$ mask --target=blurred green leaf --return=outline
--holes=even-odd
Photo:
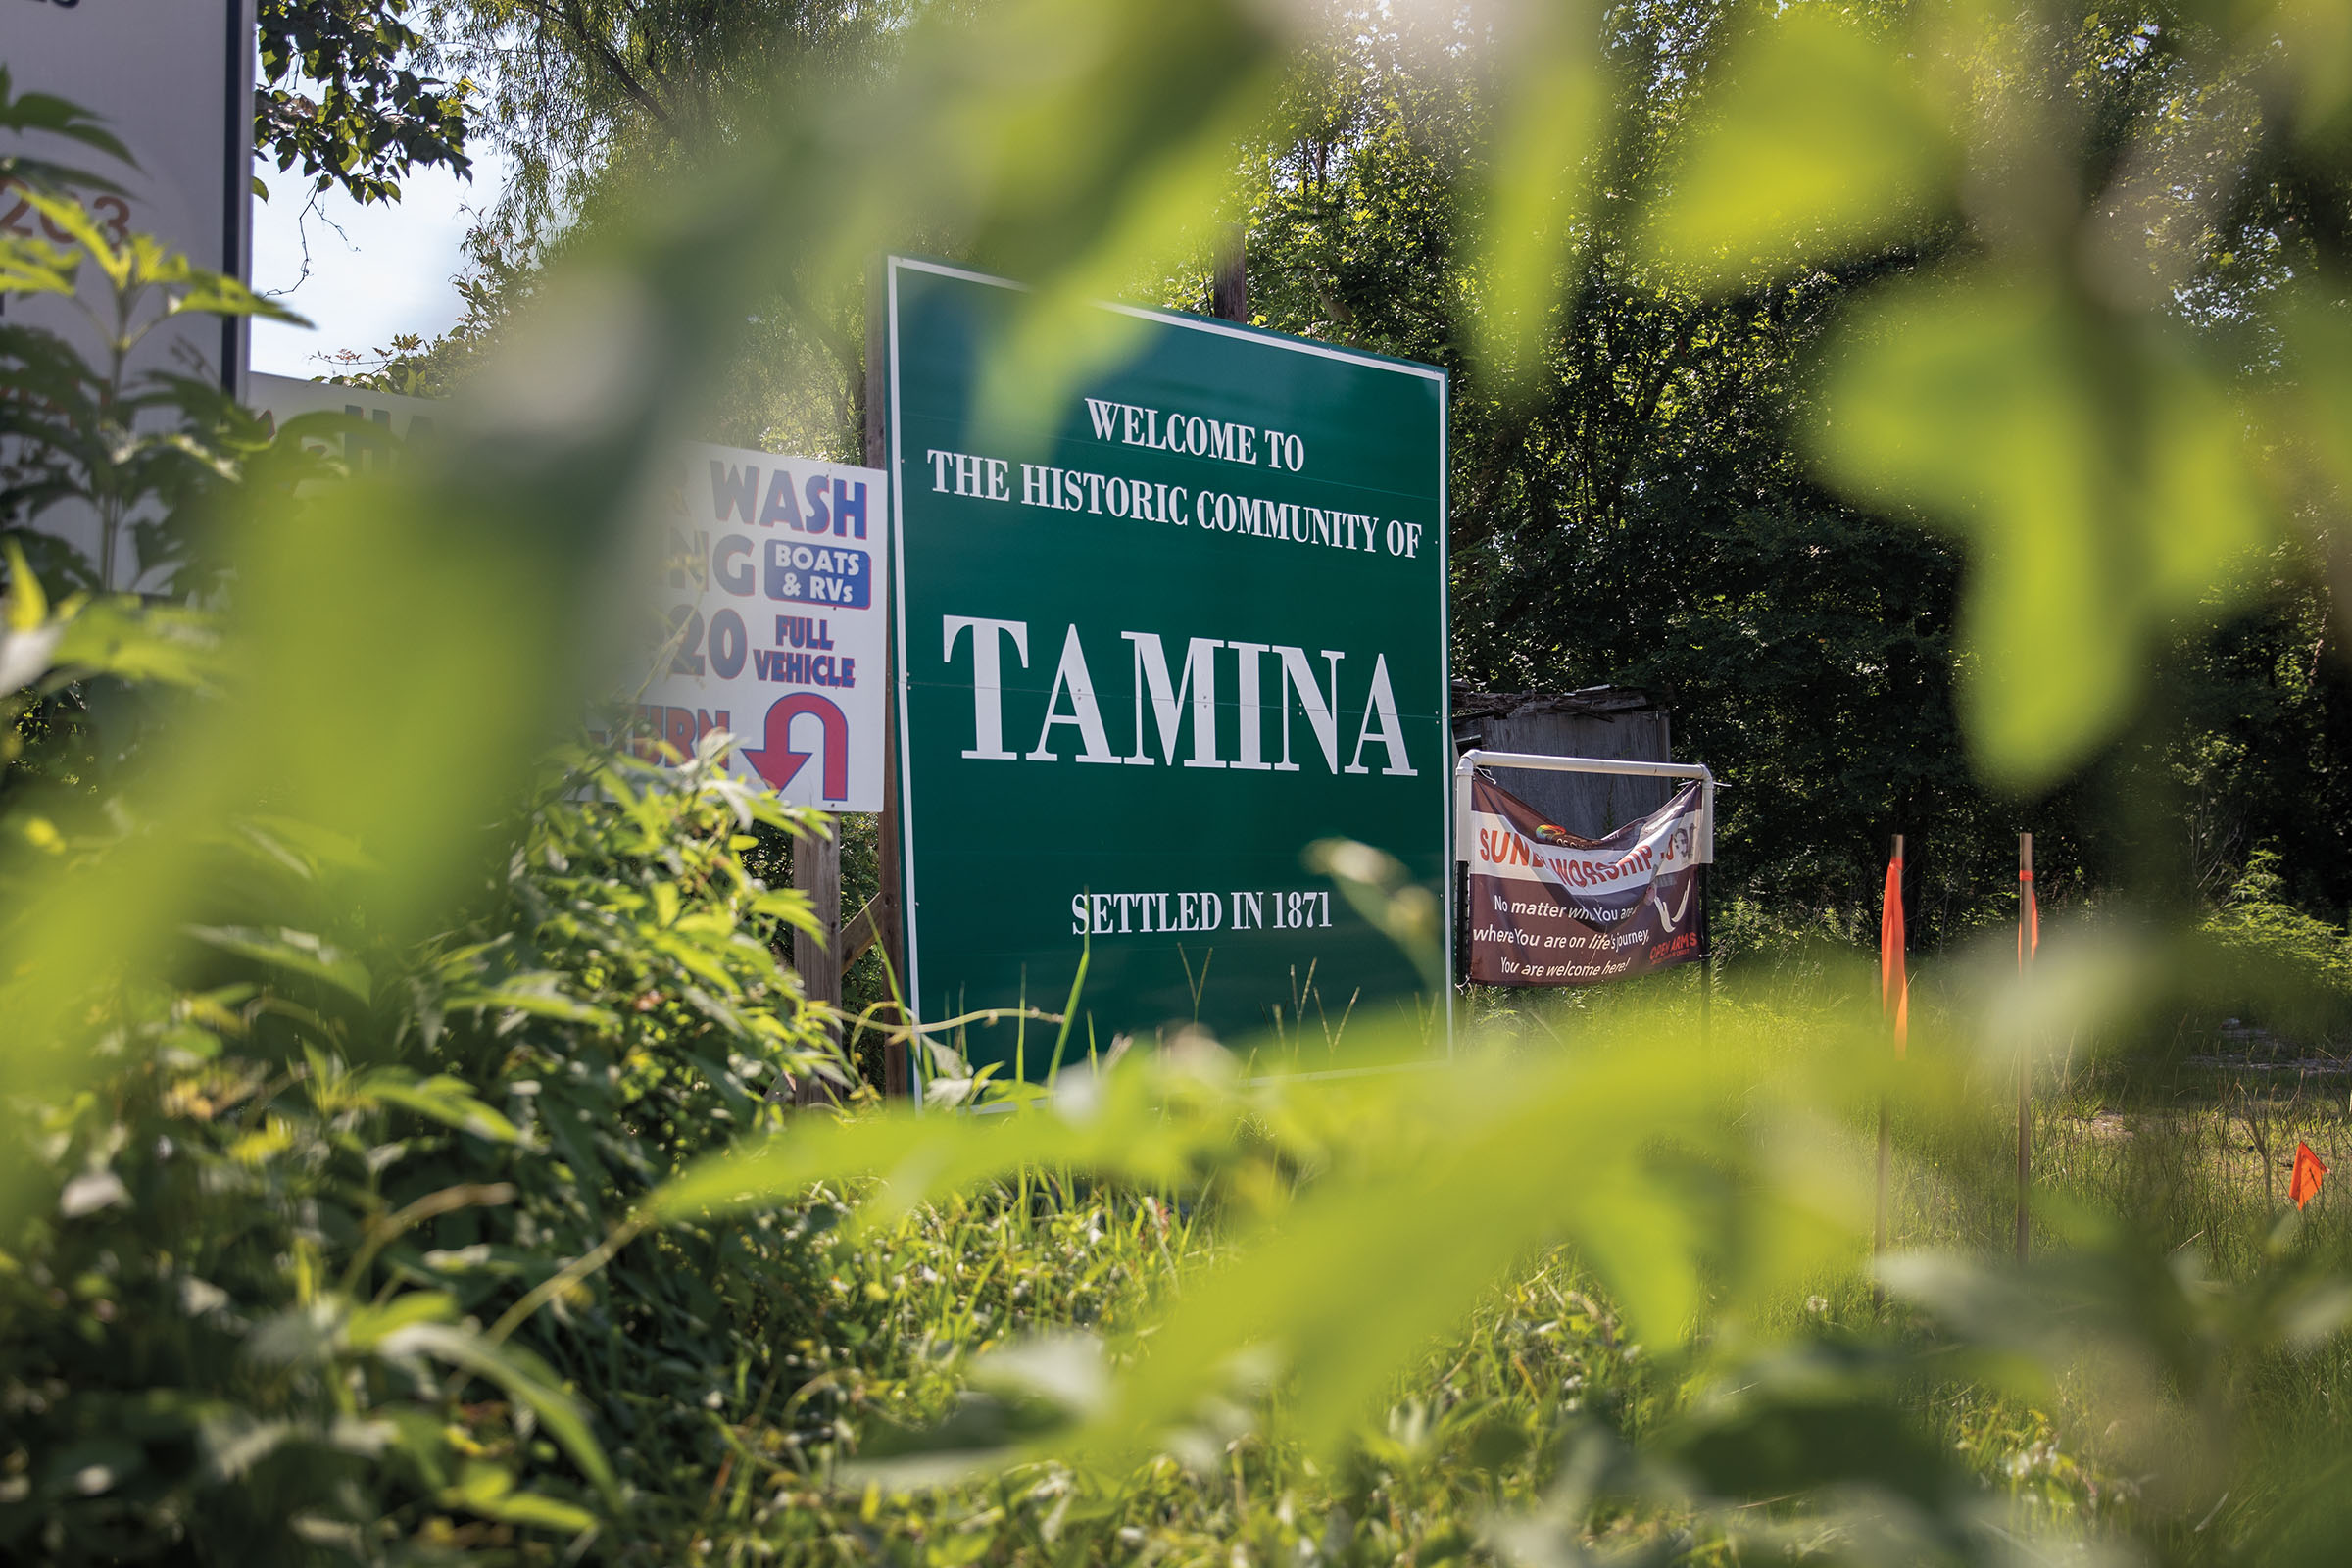
[[[2288,294],[2279,313],[2283,355],[2279,384],[2274,388],[2266,423],[2284,441],[2279,455],[2289,487],[2319,516],[2338,510],[2352,493],[2352,318],[2343,308],[2346,289],[2339,279],[2322,277]]]
[[[0,233],[0,290],[16,294],[72,294],[78,259],[71,249],[12,233]]]
[[[1954,138],[1897,41],[1849,13],[1818,3],[1789,6],[1762,17],[1712,71],[1725,79],[1711,84],[1669,178],[1669,193],[1651,216],[1645,241],[1655,259],[1708,288],[1754,286],[1807,264],[1828,262],[1916,233],[1946,197],[1959,163]]]
[[[1675,1433],[1664,1446],[1667,1455],[1687,1468],[1700,1486],[1719,1497],[1792,1496],[1829,1489],[1877,1487],[1913,1504],[1931,1518],[1971,1497],[1978,1485],[1916,1426],[1909,1412],[1882,1393],[1752,1389]]]
[[[478,1100],[464,1081],[444,1074],[420,1079],[403,1068],[376,1068],[353,1075],[342,1084],[340,1092],[360,1102],[377,1102],[395,1105],[469,1134],[507,1144],[520,1143],[522,1134],[508,1117]]]
[[[1488,173],[1481,251],[1488,281],[1485,309],[1475,318],[1483,365],[1498,382],[1526,393],[1541,375],[1558,306],[1570,287],[1573,247],[1589,207],[1594,157],[1614,111],[1599,51],[1599,19],[1583,4],[1521,3],[1495,8],[1501,118]]]
[[[968,1388],[943,1422],[916,1431],[876,1430],[860,1446],[858,1459],[845,1468],[843,1479],[855,1487],[871,1481],[894,1487],[933,1486],[1017,1461],[1022,1451],[1064,1438],[1106,1404],[1110,1373],[1100,1342],[1082,1336],[1060,1335],[1004,1347],[977,1357],[970,1368]]]
[[[373,983],[364,963],[312,934],[281,928],[275,929],[188,926],[187,934],[216,949],[258,960],[288,974],[322,983],[365,1004],[371,1000]]]
[[[458,1319],[457,1300],[446,1292],[430,1291],[407,1291],[380,1304],[354,1304],[346,1311],[341,1336],[352,1348],[365,1352],[373,1352],[391,1337],[417,1324],[447,1324]]]
[[[11,633],[24,633],[39,629],[49,619],[48,602],[39,582],[26,564],[20,544],[13,537],[0,544],[8,569],[9,594],[6,603],[5,625]]]
[[[2352,8],[2326,0],[2242,0],[2228,9],[2236,27],[2240,44],[2287,84],[2281,96],[2291,105],[2298,131],[2318,142],[2342,134],[2344,109],[2352,100]]]
[[[801,1128],[704,1165],[656,1193],[641,1217],[659,1224],[776,1202],[824,1175],[882,1181],[883,1215],[1030,1161],[1147,1182],[1167,1180],[1227,1140],[1235,1115],[1280,1128],[1309,1109],[1348,1126],[1353,1140],[1386,1126],[1396,1141],[1348,1181],[1313,1186],[1286,1210],[1269,1235],[1183,1294],[1107,1405],[1067,1446],[1106,1466],[1130,1461],[1188,1422],[1248,1354],[1297,1378],[1290,1418],[1311,1450],[1331,1451],[1406,1358],[1468,1310],[1507,1258],[1542,1241],[1566,1239],[1623,1305],[1629,1322],[1662,1354],[1679,1346],[1694,1324],[1704,1232],[1664,1156],[1670,1149],[1705,1150],[1703,1097],[1697,1093],[1689,1054],[1619,1049],[1529,1071],[1493,1059],[1285,1097],[1280,1080],[1267,1080],[1260,1100],[1229,1099],[1207,1120],[1170,1121],[1162,1097],[1182,1081],[1153,1063],[1123,1064],[1100,1090],[1062,1096],[1060,1112],[1004,1118],[891,1118]],[[1386,1272],[1376,1305],[1333,1283],[1359,1278],[1368,1258],[1408,1255],[1412,1268]]]
[[[32,685],[49,670],[70,621],[62,612],[53,620],[47,596],[27,564],[17,541],[11,538],[4,543],[9,591],[0,619],[0,695]]]
[[[459,1483],[440,1494],[444,1506],[461,1507],[483,1517],[507,1523],[575,1533],[593,1528],[596,1518],[583,1508],[541,1494],[516,1491],[514,1475],[495,1465],[475,1461],[466,1464]]]
[[[1962,617],[1965,728],[1983,770],[2009,789],[2038,792],[2072,771],[2124,722],[2143,689],[2155,652],[2180,618],[2211,614],[2243,599],[2255,556],[2278,534],[2247,442],[2248,413],[2175,329],[2115,318],[2040,276],[1982,271],[1947,279],[1910,281],[1882,289],[1841,328],[1828,363],[1824,413],[1813,442],[1823,473],[1857,502],[1917,516],[1966,537],[1973,549]]]
[[[62,97],[38,91],[13,92],[13,79],[6,66],[0,66],[0,124],[13,131],[39,131],[69,138],[135,168],[136,163],[126,146],[105,126],[101,117]],[[89,183],[87,176],[77,176],[75,183]],[[100,181],[100,188],[116,188]]]
[[[167,604],[148,605],[124,595],[86,601],[66,619],[53,657],[56,664],[80,676],[107,675],[124,680],[202,689],[211,686],[220,668],[218,619],[207,612]]]
[[[545,1365],[515,1347],[495,1345],[468,1329],[444,1322],[415,1321],[392,1330],[375,1343],[377,1352],[386,1356],[424,1355],[481,1377],[531,1408],[555,1441],[611,1503],[618,1501],[612,1470],[579,1403],[564,1392]]]
[[[617,1027],[616,1015],[609,1008],[571,997],[564,992],[564,977],[545,971],[513,976],[493,985],[476,988],[454,988],[443,996],[442,1003],[447,1009],[512,1010],[540,1017],[577,1023],[604,1030]]]
[[[1376,848],[1352,840],[1329,839],[1314,841],[1303,851],[1302,863],[1310,870],[1332,879],[1353,909],[1396,945],[1415,965],[1433,994],[1444,987],[1443,909],[1427,889],[1412,883],[1400,862]]]
[[[47,221],[69,236],[96,266],[118,292],[129,287],[133,281],[134,257],[144,254],[150,257],[150,270],[167,254],[157,242],[143,235],[125,237],[121,244],[110,238],[96,219],[72,195],[24,187],[23,199]]]

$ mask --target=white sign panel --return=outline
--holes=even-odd
[[[699,444],[685,449],[665,490],[673,657],[641,699],[640,722],[687,755],[712,729],[739,737],[729,764],[742,777],[765,782],[790,804],[877,812],[883,806],[888,586],[886,476],[879,470]]]
[[[119,193],[84,191],[85,205],[111,236],[149,233],[201,267],[249,282],[255,14],[253,0],[9,0],[0,6],[0,59],[9,69],[12,93],[59,96],[92,115],[127,148],[137,167],[128,169],[97,148],[49,132],[0,133],[0,149],[97,174],[122,188]],[[150,297],[132,320],[150,324],[125,366],[133,389],[146,373],[166,371],[240,388],[246,368],[248,322],[200,313],[162,319],[162,301]],[[56,332],[102,368],[107,363],[106,345],[74,301],[38,295],[7,302],[9,320]],[[66,541],[95,564],[108,559],[99,514],[86,504],[71,500],[47,506],[31,525]],[[0,227],[64,244],[69,238],[12,189],[0,188]],[[136,560],[136,545],[125,526],[116,540],[125,562],[103,587],[159,589],[164,579]],[[85,264],[80,274],[81,302],[102,320],[114,318],[112,289],[97,268]]]
[[[255,371],[248,378],[250,407],[270,416],[279,426],[299,416],[320,413],[341,414],[367,422],[382,435],[346,431],[334,438],[340,455],[356,473],[387,462],[399,443],[429,440],[448,406],[434,401]]]

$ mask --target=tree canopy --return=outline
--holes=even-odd
[[[261,0],[255,139],[257,155],[285,171],[297,167],[321,190],[338,186],[362,204],[399,199],[400,180],[419,169],[445,167],[463,175],[471,169],[465,147],[469,80],[438,80],[419,70],[428,40],[409,22],[409,0]]]
[[[2000,537],[1951,520],[1973,501],[1840,477],[1857,338],[1903,325],[1872,301],[1947,314],[2034,246],[2074,245],[2085,363],[2050,365],[2038,384],[2115,372],[2136,356],[2182,367],[2184,397],[2278,373],[2287,357],[2277,304],[2347,260],[2336,120],[2297,95],[2286,45],[2255,49],[2198,11],[1871,8],[1851,26],[1808,7],[1778,20],[1713,0],[1611,5],[1584,32],[1539,6],[1383,7],[1325,0],[1295,35],[1274,93],[1228,136],[1223,185],[1118,285],[1197,310],[1227,222],[1246,224],[1250,309],[1260,324],[1441,364],[1451,370],[1456,671],[1491,690],[1641,685],[1670,704],[1684,744],[1725,774],[1728,867],[1742,886],[1804,908],[1853,907],[1868,894],[1885,835],[1904,830],[1956,921],[2029,814],[2087,888],[2224,888],[2259,844],[2284,850],[2296,895],[2332,910],[2352,901],[2352,848],[2304,803],[2344,791],[2341,662],[2330,653],[2326,502],[2303,500],[2294,540],[2247,522],[2219,547],[2263,554],[2246,585],[2211,602],[2132,595],[2054,671],[2006,664],[2066,610],[1997,586]],[[398,368],[443,385],[554,257],[659,205],[663,183],[822,102],[856,103],[902,69],[910,28],[986,27],[993,8],[838,3],[601,5],[434,0],[419,59],[478,83],[466,128],[515,163],[463,332]],[[710,402],[714,437],[848,456],[859,451],[864,380],[862,287],[788,265],[742,326]],[[1966,717],[1993,679],[2115,716],[2097,747],[2057,767],[2002,761]],[[2071,440],[2076,471],[2034,474],[2033,485],[2137,485],[2130,433],[2087,423]],[[993,264],[980,236],[906,211],[891,242]],[[1774,125],[1777,147],[1727,148],[1708,134],[1727,115]],[[2000,393],[1974,414],[1985,443],[2027,439],[1988,409],[2025,404]],[[2109,574],[2137,579],[2139,552],[2119,537]],[[2250,519],[2244,488],[2206,514]],[[1531,92],[1555,142],[1528,140]],[[1800,191],[1782,187],[1800,162],[1826,171]],[[1769,204],[1812,201],[1801,228]]]

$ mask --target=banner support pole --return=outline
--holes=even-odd
[[[1890,1129],[1888,1093],[1883,1085],[1879,1093],[1876,1157],[1873,1260],[1883,1257],[1887,1250],[1890,1160]],[[1904,863],[1905,835],[1897,834],[1892,837],[1890,860],[1896,867]],[[1874,1280],[1873,1292],[1875,1304],[1883,1311],[1886,1301],[1884,1285]],[[1898,905],[1903,896],[1899,874],[1890,872],[1889,877]],[[1886,983],[1888,959],[1882,954],[1882,979],[1883,993]],[[1883,1010],[1890,1004],[1883,995]],[[1882,910],[1883,934],[1886,915]]]
[[[1701,781],[1708,848],[1711,856],[1713,819],[1712,804],[1715,781],[1706,765],[1621,759],[1568,757],[1548,754],[1515,753],[1473,748],[1463,754],[1456,766],[1457,777],[1479,767],[1595,773],[1642,777],[1673,778]]]
[[[1708,901],[1709,864],[1702,862],[1696,869],[1701,953],[1699,966],[1698,1023],[1703,1078],[1712,1078],[1711,1017],[1715,973],[1715,956],[1712,943],[1711,912]]]
[[[1700,835],[1704,853],[1696,868],[1701,955],[1700,962],[1699,1030],[1703,1079],[1712,1079],[1712,1000],[1715,987],[1716,956],[1713,942],[1711,906],[1711,870],[1713,859],[1715,780],[1701,769]]]
[[[2030,1001],[2025,1015],[2025,1035],[2021,1041],[2017,1090],[2017,1179],[2015,1236],[2017,1259],[2021,1265],[2028,1261],[2030,1247],[2029,1201],[2032,1154],[2031,1096],[2032,1075],[2033,1018]],[[2020,928],[2019,957],[2021,985],[2030,974],[2037,946],[2037,900],[2034,882],[2034,849],[2032,833],[2019,834]]]
[[[1471,819],[1471,794],[1475,765],[1467,756],[1458,760],[1454,771],[1453,808],[1451,819],[1451,867],[1449,887],[1453,917],[1448,937],[1453,950],[1452,984],[1446,1002],[1456,1028],[1464,1021],[1459,1015],[1468,997],[1470,956],[1470,912],[1468,903],[1469,854],[1467,846]],[[1454,1031],[1448,1030],[1449,1055]]]

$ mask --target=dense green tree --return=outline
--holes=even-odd
[[[593,208],[623,173],[656,177],[765,122],[780,92],[842,92],[869,75],[878,43],[905,25],[911,4],[828,0],[427,0],[424,12],[436,37],[431,59],[480,82],[480,122],[484,135],[513,160],[514,173],[502,197],[503,217],[534,234]]]
[[[1499,282],[1482,249],[1511,52],[1491,35],[1508,8],[1377,8],[1334,0],[1264,130],[1241,146],[1229,218],[1246,222],[1250,309],[1259,323],[1440,364],[1452,372],[1456,670],[1492,690],[1639,684],[1670,704],[1683,746],[1725,776],[1726,880],[1785,906],[1853,910],[1872,898],[1886,834],[1910,834],[1929,933],[1960,927],[2006,895],[2014,830],[2038,832],[2057,893],[2124,886],[2162,896],[2226,887],[2257,845],[2283,844],[2294,894],[2330,910],[2352,902],[2352,858],[2301,808],[2310,789],[2333,790],[2346,745],[2324,578],[2300,552],[2281,559],[2259,607],[2211,639],[2202,621],[2175,629],[2164,700],[2081,780],[2036,800],[1993,792],[1969,763],[1955,684],[1966,552],[1954,536],[1858,507],[1820,484],[1805,456],[1825,340],[1871,284],[1966,263],[1999,215],[1968,210],[1881,245],[1724,291],[1658,262],[1643,239],[1724,57],[1760,24],[1719,0],[1638,0],[1603,12],[1594,42],[1609,108],[1566,181],[1554,293],[1519,362],[1494,356]],[[392,368],[437,390],[530,287],[540,262],[602,224],[628,220],[666,177],[726,147],[789,95],[838,91],[888,73],[912,7],[440,3],[436,61],[491,79],[480,123],[522,172],[486,245],[466,329]],[[2224,59],[2192,21],[2151,10],[2010,17],[1996,48],[2023,62],[2070,156],[2107,288],[2190,322],[2250,373],[2280,351],[2247,329],[2257,304],[2335,242],[2316,209],[2343,203],[2265,115],[2275,87]],[[783,275],[721,371],[705,426],[715,438],[851,456],[859,450],[864,386],[862,298]],[[1200,248],[1138,281],[1176,308],[1204,309],[1218,215],[1202,214]]]
[[[2300,808],[2315,782],[2332,791],[2351,753],[2335,661],[2324,656],[2325,587],[2306,564],[2282,561],[2264,606],[2212,641],[2182,626],[2167,702],[2076,786],[2032,802],[1989,792],[1968,765],[1953,690],[1963,554],[1955,540],[1851,507],[1816,482],[1802,454],[1823,339],[1862,286],[1969,254],[1969,225],[1947,224],[1905,246],[1729,294],[1699,292],[1645,258],[1641,225],[1674,176],[1673,148],[1742,13],[1702,2],[1615,6],[1601,28],[1617,114],[1577,173],[1587,191],[1535,373],[1504,380],[1478,352],[1494,290],[1476,259],[1482,167],[1494,155],[1496,85],[1477,53],[1343,7],[1327,51],[1298,74],[1280,129],[1245,162],[1251,309],[1264,324],[1439,363],[1452,370],[1456,672],[1491,689],[1566,689],[1611,681],[1652,689],[1673,708],[1680,747],[1726,778],[1724,867],[1732,884],[1803,908],[1853,908],[1871,898],[1886,833],[1909,833],[1930,933],[1963,924],[2005,889],[2011,831],[2037,828],[2058,888],[2224,886],[2255,844],[2293,839],[2297,895],[2336,909],[2352,895],[2352,858]],[[2169,22],[2132,15],[2041,22],[2052,94],[2074,106],[2087,202],[2131,208],[2140,246],[2121,264],[2175,290],[2180,312],[2217,334],[2231,330],[2300,241],[2289,181],[2215,215],[2262,136],[2250,89],[2215,75]]]
[[[915,0],[428,0],[433,63],[480,83],[475,122],[480,142],[504,152],[513,172],[477,240],[477,295],[460,343],[422,363],[428,386],[462,372],[467,340],[511,310],[545,263],[604,226],[632,224],[660,207],[677,182],[776,122],[788,104],[855,100],[892,61]],[[748,318],[701,412],[698,426],[713,440],[851,457],[860,454],[864,383],[863,293],[830,288],[784,270],[774,291]],[[413,358],[395,363],[395,375],[419,367]]]

